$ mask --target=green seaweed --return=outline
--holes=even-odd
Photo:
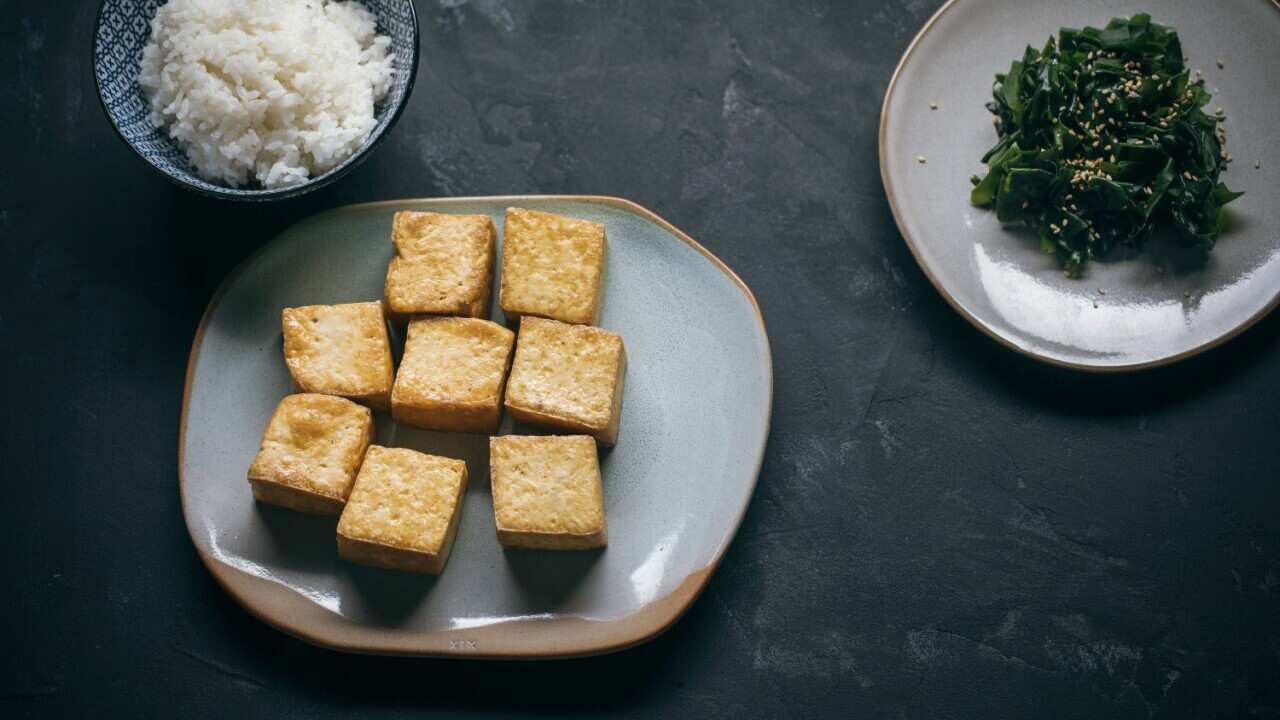
[[[1156,226],[1173,225],[1183,246],[1211,251],[1222,228],[1222,207],[1242,194],[1230,190],[1219,180],[1231,157],[1223,151],[1222,118],[1203,111],[1211,99],[1202,79],[1187,71],[1177,33],[1142,14],[1112,21],[1105,28],[1063,29],[1039,50],[1029,46],[1007,73],[997,74],[988,108],[994,116],[999,141],[981,158],[988,167],[987,175],[973,177],[972,204],[994,209],[1002,223],[1023,223],[1037,230],[1043,250],[1055,255],[1069,275],[1079,276],[1089,259],[1102,257],[1119,244],[1141,248]]]

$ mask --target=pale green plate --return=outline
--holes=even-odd
[[[291,228],[233,272],[211,302],[193,345],[184,400],[180,464],[183,509],[193,542],[214,577],[251,613],[281,629],[316,644],[357,652],[505,657],[549,657],[607,652],[647,640],[674,622],[705,584],[736,531],[756,483],[769,426],[773,382],[769,345],[758,306],[745,284],[705,249],[652,213],[624,200],[589,197],[504,197],[386,202],[348,207],[315,216]],[[619,443],[602,456],[610,546],[603,552],[506,551],[497,544],[488,484],[487,437],[402,429],[380,417],[379,442],[464,458],[472,474],[458,534],[447,568],[438,580],[348,565],[335,554],[335,519],[311,517],[254,504],[245,475],[271,411],[291,387],[281,352],[280,309],[286,306],[379,300],[391,251],[389,232],[395,210],[491,214],[501,233],[504,209],[514,205],[603,222],[609,238],[607,281],[601,325],[624,336],[629,356]]]

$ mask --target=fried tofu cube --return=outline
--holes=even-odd
[[[338,555],[351,562],[382,568],[439,575],[445,566],[457,529],[468,476],[465,461],[431,455],[404,448],[390,448],[374,445],[369,448],[337,527]]]
[[[285,360],[297,391],[341,396],[377,409],[387,409],[394,375],[391,351],[385,317],[380,302],[362,302],[349,304],[304,306],[284,309],[282,313]]]
[[[513,418],[520,421],[593,436],[603,445],[612,446],[617,442],[627,356],[621,336],[600,328],[569,324],[533,317],[524,317],[521,322],[515,355],[505,398],[505,406]]]
[[[602,483],[595,440],[588,436],[503,436],[490,439],[490,466],[492,494],[498,540],[503,546],[542,549],[588,549],[606,547],[607,533]]]
[[[531,315],[577,324],[595,324],[599,315],[605,280],[607,242],[604,226],[594,222],[548,213],[510,207],[506,210],[499,304],[510,319]]]
[[[511,330],[486,320],[466,318],[426,318],[415,318],[409,323],[404,355],[392,391],[392,415],[396,421],[427,429],[456,432],[495,433],[501,417],[501,403],[515,336]]]
[[[395,254],[389,266],[385,284],[385,297],[388,313],[397,318],[419,314],[488,318],[492,278],[495,260],[496,231],[489,215],[455,215],[426,212],[397,212],[393,218],[392,237]]]
[[[287,396],[279,403],[264,432],[260,448],[249,469],[248,476],[255,498],[259,501],[309,513],[336,515],[340,513],[350,493],[357,471],[373,438],[374,424],[370,409],[343,398],[320,394],[296,394]]]

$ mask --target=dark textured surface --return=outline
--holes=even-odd
[[[670,717],[1275,717],[1280,714],[1280,478],[1280,318],[1273,317],[1223,349],[1173,368],[1130,377],[1092,377],[1044,368],[996,346],[953,313],[926,282],[897,235],[880,185],[875,144],[880,100],[898,56],[938,2],[875,3],[422,1],[423,61],[411,107],[378,153],[341,183],[304,199],[271,206],[227,205],[183,193],[143,165],[111,133],[92,88],[89,48],[95,3],[0,0],[0,124],[8,161],[0,179],[0,447],[5,462],[0,714],[12,718],[96,715],[237,717],[414,716],[435,710],[482,717],[540,713]],[[180,516],[176,477],[177,426],[187,350],[200,313],[222,276],[251,250],[306,214],[350,202],[397,197],[528,192],[618,194],[652,208],[720,254],[756,291],[770,329],[777,375],[773,432],[757,494],[722,567],[685,618],[652,644],[609,657],[554,663],[475,663],[344,656],[312,648],[260,624],[222,593],[198,562]]]

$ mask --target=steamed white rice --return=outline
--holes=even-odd
[[[375,34],[375,17],[360,2],[319,0],[171,0],[158,10],[142,60],[139,81],[150,103],[152,122],[166,131],[188,155],[201,178],[238,187],[255,180],[267,189],[297,184],[337,166],[361,146],[375,126],[374,105],[388,92],[393,74],[389,37]]]

